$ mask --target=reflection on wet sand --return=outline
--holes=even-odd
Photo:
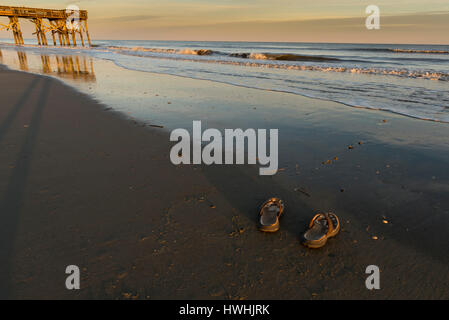
[[[82,56],[54,55],[40,55],[40,59],[42,64],[42,73],[47,74],[54,75],[62,78],[75,80],[89,82],[96,82],[96,77],[94,71],[92,58]],[[17,51],[17,55],[19,63],[20,70],[29,71],[28,61],[26,52],[21,51]],[[2,63],[3,57],[0,50],[0,63]]]
[[[20,69],[24,71],[28,71],[28,65],[27,56],[25,52],[17,51],[17,53],[19,61]]]

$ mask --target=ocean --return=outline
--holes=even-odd
[[[232,42],[149,41],[121,41],[115,40],[95,41],[93,48],[65,48],[55,47],[39,48],[31,39],[21,50],[43,54],[80,54],[111,61],[121,67],[131,70],[173,75],[195,79],[207,80],[245,87],[289,93],[338,102],[353,107],[382,110],[420,119],[449,122],[449,46],[441,45],[352,44],[316,43]],[[11,45],[3,44],[0,48],[11,49]]]

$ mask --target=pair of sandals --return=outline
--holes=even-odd
[[[301,243],[308,248],[320,248],[324,246],[330,238],[334,237],[340,232],[340,222],[338,217],[333,213],[320,213],[315,214],[309,225],[309,229],[301,236]],[[284,211],[284,204],[282,200],[277,198],[271,198],[262,205],[259,214],[259,229],[264,232],[274,232],[278,231],[280,227],[279,220]]]

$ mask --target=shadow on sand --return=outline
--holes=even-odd
[[[35,79],[24,92],[19,100],[14,106],[6,118],[0,125],[0,142],[4,139],[5,135],[19,112],[26,104],[39,81],[43,82],[36,102],[32,104],[34,110],[22,145],[16,159],[13,170],[8,181],[4,195],[0,202],[0,217],[1,221],[0,228],[0,299],[6,299],[11,298],[11,261],[13,250],[15,237],[23,203],[23,199],[27,183],[31,163],[38,135],[42,117],[49,93],[51,82],[49,79]]]

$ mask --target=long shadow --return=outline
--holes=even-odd
[[[36,102],[36,106],[23,144],[16,160],[16,166],[9,180],[6,191],[3,198],[0,203],[0,299],[7,299],[11,298],[11,261],[16,233],[24,196],[34,149],[38,135],[44,108],[45,108],[51,82],[45,78],[38,100]],[[25,103],[25,98],[23,98],[18,105],[20,106]],[[10,124],[6,121],[5,127]]]
[[[29,98],[32,92],[38,83],[40,79],[36,77],[31,83],[21,96],[17,102],[14,106],[0,125],[0,142],[11,125],[19,112],[23,107]]]

